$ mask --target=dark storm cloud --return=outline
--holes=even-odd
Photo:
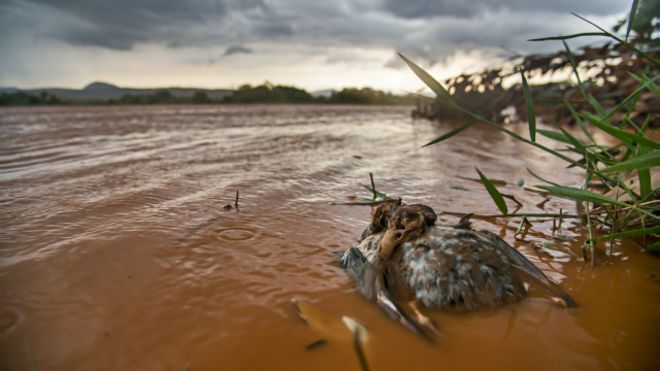
[[[268,9],[262,0],[225,0],[219,1],[203,0],[199,1],[119,0],[25,0],[9,2],[17,7],[29,3],[40,6],[43,12],[42,16],[48,17],[48,12],[53,12],[60,15],[61,24],[50,32],[50,36],[74,45],[95,46],[120,50],[129,50],[138,42],[161,42],[167,45],[178,45],[187,40],[179,35],[186,35],[190,27],[203,27],[215,22],[222,22],[229,12],[248,12],[257,8]]]
[[[279,23],[263,23],[256,26],[255,30],[257,34],[265,38],[279,38],[294,35],[294,31],[293,27],[289,24]]]
[[[236,54],[250,54],[254,53],[254,50],[250,48],[244,46],[238,45],[232,45],[225,49],[224,56],[228,56]]]
[[[460,50],[501,47],[532,52],[541,44],[524,43],[525,38],[573,32],[579,22],[568,14],[572,11],[587,15],[623,14],[628,6],[627,1],[605,0],[578,1],[574,0],[483,0],[461,1],[437,0],[356,0],[334,1],[284,0],[175,0],[0,0],[5,15],[0,17],[0,38],[15,36],[22,33],[40,38],[51,38],[76,46],[89,46],[117,50],[130,50],[143,43],[160,45],[172,48],[285,42],[287,46],[307,47],[330,46],[361,48],[386,48],[400,50],[432,62]],[[39,25],[35,27],[20,27],[21,24]],[[8,13],[21,15],[19,20]]]
[[[571,12],[575,12],[596,15],[605,15],[620,12],[628,6],[623,1],[607,0],[578,1],[572,0],[474,0],[467,1],[445,0],[384,0],[384,9],[399,17],[408,18],[428,18],[442,16],[467,18],[476,16],[485,12],[505,9],[515,11],[552,12],[564,14]]]

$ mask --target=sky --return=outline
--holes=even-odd
[[[369,86],[398,93],[418,90],[422,86],[396,55],[400,52],[422,65],[440,79],[497,65],[510,56],[521,53],[547,52],[562,48],[561,42],[527,43],[528,38],[593,31],[593,27],[569,14],[575,12],[608,28],[625,16],[631,2],[625,0],[268,0],[0,0],[0,86],[25,88],[54,87],[80,88],[93,81],[103,81],[126,87],[150,87],[183,86],[209,88],[236,88],[244,83],[258,84],[268,81],[277,84],[295,85],[312,91],[353,86]]]

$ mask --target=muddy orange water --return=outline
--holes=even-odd
[[[298,298],[334,316],[351,316],[367,326],[366,356],[371,370],[608,370],[658,370],[660,335],[660,262],[632,245],[615,246],[613,258],[598,255],[595,268],[581,261],[580,249],[586,237],[577,222],[565,221],[553,237],[551,221],[536,222],[520,242],[513,237],[519,221],[477,222],[477,226],[496,232],[520,250],[575,297],[581,307],[570,311],[536,295],[514,305],[464,315],[433,313],[443,332],[436,345],[424,341],[387,318],[380,310],[357,294],[332,253],[351,245],[368,222],[370,207],[329,205],[352,195],[369,196],[361,186],[373,171],[378,189],[409,202],[425,202],[440,211],[497,212],[494,205],[475,177],[474,163],[489,177],[511,181],[501,191],[513,194],[525,204],[524,211],[537,211],[542,197],[516,186],[516,180],[534,183],[524,167],[567,184],[578,184],[581,175],[548,156],[490,130],[470,130],[443,144],[420,149],[423,143],[455,126],[410,120],[408,108],[333,106],[91,106],[79,107],[2,108],[0,116],[0,370],[359,370],[358,360],[350,343],[329,339],[326,345],[308,351],[305,346],[326,336],[305,325],[294,313],[292,299]],[[574,210],[570,202],[554,199],[545,204],[546,211]],[[240,210],[223,210],[240,189]]]

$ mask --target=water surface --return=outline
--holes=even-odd
[[[368,194],[361,186],[373,171],[378,189],[412,203],[425,202],[438,210],[493,213],[497,210],[481,185],[466,178],[475,178],[474,163],[488,176],[510,181],[501,191],[517,196],[526,206],[524,211],[543,211],[535,206],[544,198],[514,185],[517,180],[534,183],[524,167],[567,184],[580,182],[579,170],[568,170],[551,157],[490,130],[470,130],[443,144],[421,149],[420,145],[455,126],[410,120],[408,107],[302,106],[137,106],[2,108],[0,115],[0,370],[28,370],[32,362],[41,370],[339,370],[359,370],[351,345],[336,341],[310,351],[304,346],[321,338],[295,316],[291,300],[296,297],[338,316],[350,315],[369,327],[366,355],[373,370],[458,369],[527,370],[531,369],[638,370],[659,368],[656,349],[660,341],[660,263],[634,246],[615,246],[615,257],[599,256],[595,268],[581,261],[580,248],[586,239],[579,225],[567,221],[553,234],[551,221],[537,222],[521,241],[513,238],[519,221],[477,222],[477,226],[498,233],[569,291],[581,305],[569,311],[538,295],[503,308],[464,315],[433,313],[444,334],[433,346],[388,319],[379,309],[359,296],[336,263],[333,252],[351,245],[370,219],[370,207],[332,205],[328,202]],[[569,202],[553,199],[545,204],[546,211],[574,210]],[[222,209],[233,202],[236,190],[240,190],[240,211]]]

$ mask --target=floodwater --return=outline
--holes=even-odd
[[[596,266],[583,263],[580,250],[586,236],[576,222],[565,221],[553,235],[551,221],[535,222],[521,241],[513,238],[519,221],[477,221],[477,227],[497,232],[564,287],[581,305],[569,311],[538,295],[514,305],[467,314],[432,313],[443,333],[435,344],[428,343],[387,318],[377,307],[361,297],[337,264],[333,252],[351,245],[369,221],[370,207],[331,205],[328,201],[346,201],[349,196],[370,196],[364,187],[373,171],[377,189],[411,203],[424,202],[439,211],[497,212],[482,185],[466,178],[476,178],[475,164],[489,177],[510,181],[501,191],[517,196],[527,211],[543,211],[536,206],[544,198],[515,185],[518,180],[535,183],[524,167],[566,184],[579,183],[580,174],[542,153],[490,130],[469,130],[447,142],[422,149],[420,145],[455,126],[410,120],[408,107],[302,106],[138,106],[2,108],[0,115],[0,370],[360,370],[351,342],[331,339],[307,326],[296,316],[291,299],[297,298],[334,317],[351,316],[368,327],[365,355],[371,370],[648,370],[659,369],[660,319],[660,260],[644,254],[635,245],[615,246],[612,258],[599,253]],[[545,211],[574,210],[570,202],[554,199],[545,204]],[[239,211],[222,208],[234,202],[236,190],[240,190]],[[308,344],[327,337],[326,345],[306,350]]]

